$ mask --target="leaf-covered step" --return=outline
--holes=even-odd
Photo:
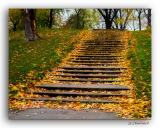
[[[84,79],[80,78],[82,79],[78,78],[74,79],[72,78],[66,79],[62,78],[58,78],[54,80],[57,80],[55,81],[68,82],[85,82],[98,83],[109,83],[118,82],[122,82],[122,80],[110,79]]]
[[[107,70],[112,71],[115,70],[113,71],[118,70],[125,70],[128,68],[121,67],[115,66],[117,67],[111,67],[97,66],[65,66],[61,68],[66,69],[78,70],[76,69],[81,70]]]
[[[115,45],[113,44],[112,44],[113,42],[110,42],[112,43],[107,42],[108,43],[104,42],[100,42],[102,43],[97,42],[89,43],[83,42],[82,44],[83,46],[92,45],[106,45],[104,46],[111,45]],[[121,45],[119,46],[124,45],[126,45],[122,42],[120,43],[116,42],[115,42],[114,43],[117,43],[116,45]]]
[[[109,55],[111,54],[105,55],[75,55],[75,54],[72,56],[76,56],[78,58],[102,58],[100,57],[105,58],[114,58],[121,57],[123,56],[117,55]]]
[[[92,74],[90,73],[95,74],[101,73],[104,74],[120,74],[123,72],[121,71],[115,71],[101,70],[68,70],[70,69],[66,70],[60,69],[61,70],[57,70],[57,72],[69,73],[80,74]]]
[[[95,62],[100,61],[113,61],[124,60],[124,58],[119,58],[121,57],[117,58],[119,57],[115,58],[111,58],[103,57],[100,58],[96,57],[98,58],[92,57],[78,57],[74,58],[70,58],[70,60],[78,61],[76,60],[80,61],[84,61],[82,60],[87,61],[97,61]]]
[[[80,99],[66,98],[60,98],[56,97],[58,98],[53,97],[51,98],[22,98],[25,100],[42,101],[48,101],[63,102],[73,102],[88,103],[121,103],[117,101],[105,100],[95,100],[97,99],[93,100],[95,99],[90,99],[86,100]]]
[[[73,57],[68,60],[83,60],[88,61],[86,60],[99,61],[105,61],[110,60],[108,61],[112,60],[110,61],[114,60],[112,61],[116,60],[114,61],[119,60],[123,60],[125,59],[121,57],[120,59],[120,57],[114,58],[101,57],[97,58],[99,57],[75,57],[77,58]]]
[[[92,43],[88,43],[84,42],[82,46],[91,45],[101,45],[99,46],[104,45],[125,45],[125,43],[123,42],[103,42],[99,43],[99,42]]]
[[[79,50],[83,51],[81,50],[88,52],[92,52],[96,51],[97,52],[102,51],[106,51],[110,52],[115,51],[119,51],[126,50],[126,48],[115,48],[117,47],[113,48],[109,48],[111,47],[105,48],[95,48],[89,47],[87,48],[80,48],[77,50],[81,51]]]
[[[121,45],[86,45],[79,47],[82,48],[90,48],[97,49],[110,48],[114,48],[112,49],[117,48],[125,48],[127,46]]]
[[[84,47],[109,47],[107,46],[116,47],[122,47],[126,45],[122,44],[110,44],[104,43],[106,44],[86,44],[81,46]]]
[[[124,42],[121,40],[103,40],[99,41],[90,42],[88,41],[83,43],[100,43],[113,42],[117,43],[120,42]]]
[[[122,62],[123,60],[114,59],[110,59],[108,60],[72,60],[72,62],[76,62],[85,63],[102,63],[100,62],[104,63],[108,63],[117,62]]]
[[[73,89],[84,90],[82,89],[87,90],[108,90],[113,91],[126,90],[130,90],[128,87],[120,85],[112,84],[46,84],[42,85],[38,85],[35,87],[50,89],[64,89],[62,90],[67,89]]]
[[[84,44],[86,45],[81,45],[80,49],[81,48],[86,48],[90,47],[97,48],[109,48],[107,47],[113,48],[117,48],[115,47],[119,48],[123,48],[128,46],[121,44]]]
[[[79,78],[87,78],[85,79],[92,78],[117,78],[120,76],[117,74],[106,74],[108,75],[104,74],[99,74],[101,75],[97,74],[57,74],[54,76],[66,77]]]
[[[88,50],[93,51],[91,52],[98,51],[115,51],[119,50],[123,50],[127,49],[122,47],[120,48],[114,48],[110,47],[104,48],[95,48],[89,47],[87,48],[80,48],[77,50],[86,50],[88,53]]]
[[[76,62],[78,63],[74,62],[69,62],[65,64],[74,65],[78,65],[91,66],[118,66],[120,64],[116,63],[110,63],[112,62],[108,63],[101,63],[103,62],[99,63],[80,63]]]
[[[121,96],[125,97],[129,97],[128,96],[127,94],[112,94],[100,93],[86,92],[66,92],[68,91],[64,92],[60,92],[46,91],[41,92],[39,91],[30,92],[33,94],[45,95],[54,96],[83,96],[98,97],[103,97],[116,96],[123,97]]]
[[[84,55],[110,55],[110,54],[117,54],[124,51],[95,51],[95,52],[91,51],[90,52],[87,51],[87,52],[85,50],[79,50],[77,51],[78,54],[83,53]],[[117,52],[119,52],[117,53]]]

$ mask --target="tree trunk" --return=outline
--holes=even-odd
[[[112,27],[112,22],[107,18],[105,18],[105,28],[107,29],[111,29]]]
[[[141,12],[142,14],[141,8],[138,12],[138,17],[139,25],[139,29],[141,32]]]
[[[121,9],[119,10],[120,14],[120,19],[122,19],[122,10]],[[124,24],[120,23],[120,29],[123,29],[123,25]]]
[[[135,23],[133,18],[133,26],[134,32],[136,30],[135,27]]]
[[[15,22],[13,25],[13,31],[16,31],[17,29],[17,24]]]
[[[112,23],[113,23],[116,16],[117,16],[118,10],[119,9],[98,9],[98,10],[104,19],[105,21],[105,25],[106,29],[111,29],[112,27]]]
[[[132,19],[133,17],[133,30],[135,31],[136,30],[135,25],[135,12],[134,10],[132,15],[133,15]]]
[[[77,21],[76,28],[79,29],[79,14],[77,14]]]
[[[139,13],[138,17],[139,21],[139,29],[141,32],[141,18]]]
[[[119,29],[119,25],[115,20],[114,22],[116,29]],[[116,15],[115,19],[117,19],[119,17]]]
[[[52,28],[53,18],[53,9],[50,9],[50,10],[49,23],[49,28]]]
[[[148,9],[148,17],[147,15],[148,23],[148,27],[151,27],[151,9]]]
[[[25,19],[24,17],[25,25],[25,35],[26,41],[33,41],[37,39],[36,24],[36,17],[35,19],[36,15],[36,10],[34,9],[25,9],[24,14],[25,12]]]

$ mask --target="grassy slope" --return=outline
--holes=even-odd
[[[27,78],[25,77],[27,76],[29,77],[32,71],[32,80],[36,80],[41,79],[44,75],[44,71],[54,67],[55,66],[59,63],[66,54],[67,53],[72,50],[74,45],[65,43],[80,31],[74,30],[40,30],[40,35],[45,39],[29,42],[25,42],[24,39],[24,35],[22,31],[11,33],[10,32],[9,51],[9,82],[15,84],[13,83],[24,82],[29,82]]]
[[[141,31],[143,32],[134,32],[132,33],[135,39],[136,39],[135,48],[135,49],[130,48],[129,55],[128,57],[131,59],[131,64],[133,71],[133,79],[135,83],[136,87],[136,92],[137,98],[140,98],[145,97],[150,98],[151,96],[151,33],[146,31]],[[129,43],[130,46],[133,46],[133,42],[131,40]]]

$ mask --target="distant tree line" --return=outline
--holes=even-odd
[[[111,9],[10,9],[9,12],[9,29],[12,31],[17,31],[18,29],[23,30],[25,30],[25,34],[26,40],[35,40],[40,37],[37,32],[37,27],[40,28],[47,28],[51,29],[60,28],[83,29],[92,29],[104,22],[106,30],[107,29],[117,29],[124,30],[130,27],[134,30],[138,30],[137,29],[141,31],[145,24],[146,29],[147,28],[151,28],[151,9],[118,9],[120,8],[115,9],[109,8]]]
[[[151,27],[151,9],[98,9],[99,12],[103,18],[106,26],[105,27],[106,29],[110,29],[114,28],[123,30],[126,29],[127,25],[131,24],[131,21],[133,21],[133,28],[135,28],[135,21],[138,20],[139,31],[140,30],[142,30],[142,21],[148,20],[147,21],[147,27]]]

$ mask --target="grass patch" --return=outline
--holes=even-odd
[[[18,83],[29,82],[33,80],[37,80],[42,79],[45,73],[45,71],[50,69],[54,67],[61,62],[62,58],[64,58],[68,52],[70,52],[74,47],[74,43],[67,43],[69,40],[79,32],[79,30],[55,30],[43,29],[38,31],[43,39],[38,40],[36,41],[26,42],[24,39],[24,33],[23,31],[11,32],[9,34],[10,38],[9,43],[9,83],[15,84]]]
[[[139,98],[146,97],[150,99],[151,97],[151,32],[147,31],[143,31],[139,32],[132,32],[132,34],[136,40],[137,41],[130,40],[129,43],[129,48],[128,57],[131,61],[131,66],[133,70],[133,74],[132,78],[135,83],[136,87],[136,94],[137,98]]]

